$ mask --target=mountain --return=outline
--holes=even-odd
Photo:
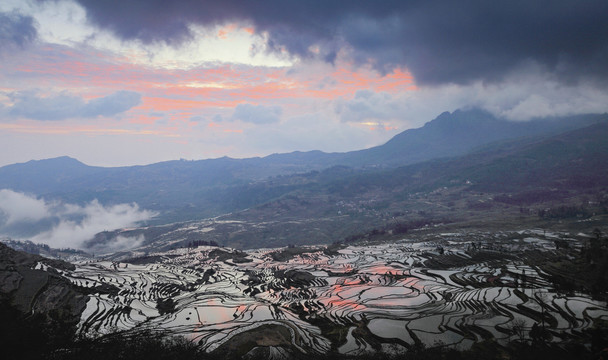
[[[12,164],[0,168],[0,187],[40,194],[45,194],[59,191],[75,179],[81,178],[92,177],[104,171],[104,168],[94,167],[86,165],[75,159],[65,156],[61,157],[42,160],[32,160],[25,163]]]
[[[452,113],[444,112],[435,119],[427,123],[421,128],[404,131],[394,137],[385,144],[373,148],[347,153],[342,164],[351,166],[376,165],[393,167],[407,165],[438,158],[455,156],[464,154],[486,144],[503,140],[556,134],[562,132],[586,126],[607,119],[607,115],[589,115],[538,119],[527,122],[516,122],[498,118],[486,111],[478,109],[466,110],[457,110]]]
[[[492,144],[462,156],[428,161],[388,171],[381,176],[387,181],[405,183],[413,190],[426,190],[441,187],[459,186],[468,182],[471,189],[480,191],[503,192],[519,192],[536,188],[548,188],[574,191],[608,185],[608,122],[602,122],[580,129],[574,130],[548,137],[521,139]],[[384,183],[378,179],[377,184]]]
[[[318,151],[275,154],[262,158],[234,159],[226,157],[215,159],[192,161],[169,161],[149,165],[109,168],[88,166],[74,159],[66,157],[10,165],[0,168],[0,188],[5,188],[72,203],[82,203],[97,199],[104,204],[135,202],[144,208],[160,211],[161,215],[156,221],[160,223],[215,216],[248,208],[270,201],[293,191],[297,183],[285,183],[281,186],[276,186],[277,176],[286,176],[324,170],[336,166],[347,166],[357,170],[389,169],[434,159],[463,155],[480,147],[498,141],[551,135],[606,120],[607,115],[586,115],[538,120],[527,122],[515,122],[499,119],[482,110],[473,109],[468,111],[459,110],[452,113],[444,113],[421,128],[404,131],[383,145],[368,149],[344,153],[325,153]]]
[[[163,250],[200,241],[239,248],[279,247],[291,244],[300,245],[325,244],[361,236],[378,235],[435,225],[442,229],[481,228],[512,229],[524,226],[545,228],[547,219],[538,216],[548,209],[560,222],[549,227],[568,229],[583,226],[603,226],[608,219],[608,121],[551,136],[529,138],[498,142],[457,157],[436,159],[397,168],[360,171],[348,167],[338,166],[319,171],[282,177],[237,188],[230,192],[217,194],[217,201],[231,202],[255,199],[260,204],[219,218],[102,233],[87,245],[92,251],[119,238],[145,238],[144,249]],[[269,200],[262,203],[263,196]]]

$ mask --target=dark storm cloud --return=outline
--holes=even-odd
[[[34,18],[13,12],[11,13],[0,13],[0,52],[6,51],[10,49],[18,48],[22,48],[33,41],[37,38],[37,31],[35,27]]]
[[[81,117],[86,118],[92,118],[100,116],[112,116],[124,112],[141,103],[141,94],[129,91],[119,91],[104,97],[93,99],[86,103],[82,98],[64,93],[53,96],[42,97],[35,91],[25,91],[8,94],[13,102],[12,106],[7,108],[9,114],[13,117],[22,117],[35,120],[52,121]]]
[[[300,57],[318,56],[332,63],[338,50],[346,45],[352,50],[352,56],[359,64],[371,61],[378,70],[389,71],[396,66],[406,66],[414,75],[419,84],[466,83],[477,80],[500,81],[506,74],[528,63],[535,63],[567,82],[574,82],[583,78],[594,78],[605,81],[608,77],[608,32],[608,2],[603,0],[557,0],[489,1],[485,0],[441,1],[418,0],[412,1],[339,1],[335,0],[307,1],[272,0],[259,2],[230,0],[218,1],[197,1],[127,0],[116,2],[92,0],[76,0],[86,8],[88,20],[101,27],[109,29],[123,39],[138,39],[147,43],[161,41],[176,45],[191,38],[188,24],[214,25],[234,21],[244,21],[269,34],[267,47],[274,51],[284,49]],[[319,55],[310,51],[310,45],[316,45],[320,51]]]

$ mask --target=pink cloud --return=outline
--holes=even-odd
[[[395,94],[416,89],[411,74],[405,70],[397,69],[384,76],[369,68],[361,67],[357,68],[348,63],[340,62],[334,67],[326,64],[300,64],[290,68],[279,68],[226,64],[207,65],[188,69],[169,69],[152,67],[132,62],[136,54],[118,55],[85,47],[72,48],[59,45],[46,45],[34,51],[27,57],[9,59],[0,70],[0,76],[7,88],[20,89],[36,88],[41,89],[61,88],[88,101],[121,90],[133,91],[142,94],[142,102],[121,117],[127,122],[136,125],[153,126],[163,118],[173,122],[190,122],[191,118],[209,119],[218,114],[229,114],[240,104],[273,106],[278,104],[285,109],[291,109],[286,115],[294,114],[298,111],[311,111],[305,107],[313,101],[333,101],[341,98],[352,99],[358,91],[363,90]],[[220,29],[227,34],[231,31],[250,31],[232,26]]]
[[[230,24],[221,28],[218,32],[217,36],[222,39],[227,39],[229,34],[234,32],[234,31],[238,29],[238,26],[235,24]]]
[[[129,120],[130,123],[151,125],[163,118],[159,116],[151,116],[143,114],[139,114],[139,115],[132,116]]]

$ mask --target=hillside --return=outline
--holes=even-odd
[[[325,153],[318,151],[276,154],[261,158],[237,159],[225,158],[191,161],[169,161],[149,165],[111,168],[93,167],[67,157],[16,164],[0,168],[0,187],[41,196],[46,199],[81,204],[97,199],[103,204],[112,204],[136,202],[143,208],[157,211],[161,214],[153,222],[158,224],[211,217],[254,207],[280,197],[294,190],[299,184],[295,181],[285,182],[280,179],[281,186],[276,186],[276,177],[320,171],[336,166],[348,166],[358,171],[389,169],[439,158],[458,156],[490,143],[512,139],[547,136],[605,120],[607,115],[591,115],[538,120],[524,123],[512,122],[496,118],[487,112],[474,110],[444,113],[421,128],[404,131],[383,145],[368,149],[344,153]]]
[[[577,227],[577,222],[583,215],[589,224],[604,226],[608,210],[608,121],[549,137],[520,139],[493,144],[463,156],[429,161],[393,169],[363,171],[345,167],[333,167],[319,172],[279,177],[218,194],[218,201],[241,201],[256,196],[274,198],[260,205],[214,219],[165,226],[110,232],[103,237],[104,242],[120,236],[129,237],[145,236],[147,246],[157,249],[167,249],[173,246],[183,246],[193,241],[205,241],[238,248],[251,248],[306,244],[332,243],[374,230],[380,232],[395,229],[412,229],[440,223],[443,229],[454,227],[499,229],[520,226],[547,226],[546,219],[539,217],[539,212],[549,209],[571,209],[562,224],[552,224],[566,231],[568,227]],[[100,240],[96,238],[89,246],[95,247]]]
[[[405,131],[397,135],[383,145],[364,150],[347,153],[342,164],[356,167],[362,165],[377,165],[394,167],[403,166],[438,158],[462,155],[481,146],[503,140],[541,136],[549,136],[581,127],[587,126],[606,119],[606,115],[590,115],[539,119],[527,122],[516,122],[497,118],[488,112],[479,109],[457,110],[452,113],[444,112],[435,119],[427,123],[421,128]]]
[[[74,265],[63,261],[45,258],[41,256],[29,254],[11,249],[6,245],[0,242],[0,303],[12,306],[20,312],[39,316],[41,321],[50,326],[65,327],[69,328],[75,326],[79,321],[80,316],[86,305],[86,296],[61,275],[60,272],[74,270]],[[2,308],[2,315],[6,315],[7,308]]]

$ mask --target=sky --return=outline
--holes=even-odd
[[[607,112],[608,104],[608,2],[603,0],[447,1],[315,1],[270,0],[266,1],[131,0],[111,1],[89,0],[3,0],[0,4],[0,165],[67,155],[96,166],[123,166],[177,159],[202,159],[226,156],[241,158],[296,151],[320,150],[329,152],[357,150],[381,144],[403,130],[419,127],[446,111],[478,107],[514,121],[526,121],[536,117]]]

